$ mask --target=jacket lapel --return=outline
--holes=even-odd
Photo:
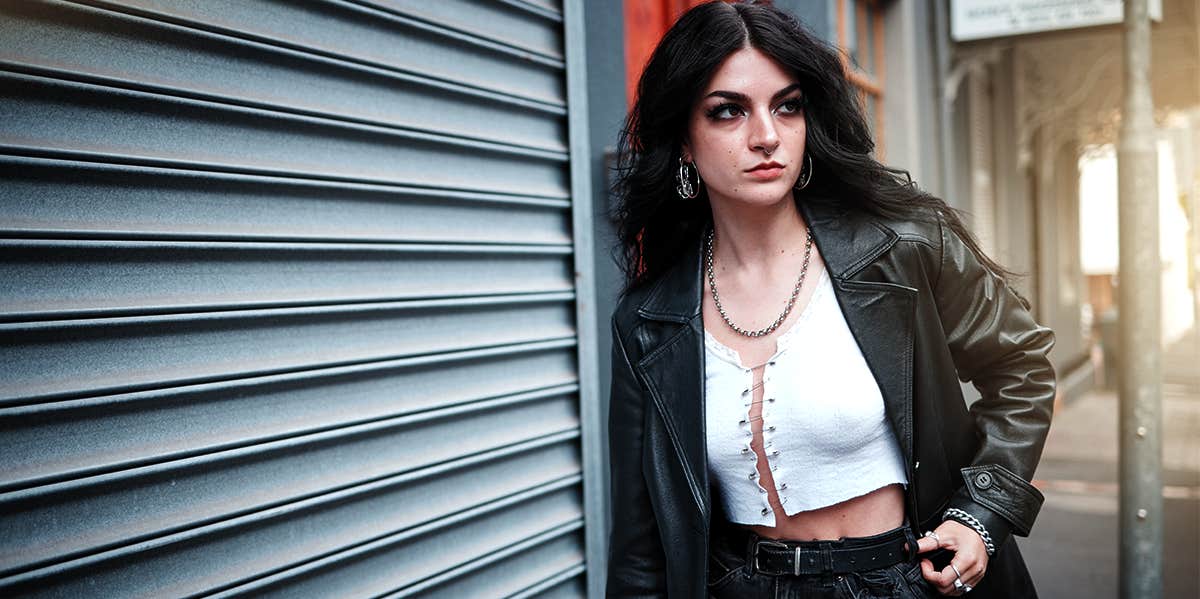
[[[801,202],[801,207],[834,283],[834,292],[849,327],[881,391],[885,404],[885,409],[904,455],[910,480],[913,455],[913,408],[912,387],[914,322],[916,289],[888,281],[887,273],[871,266],[897,243],[899,235],[869,217],[819,201]]]
[[[675,265],[664,274],[637,310],[643,318],[680,325],[679,330],[663,334],[666,340],[657,347],[648,348],[636,367],[643,379],[672,439],[672,444],[683,466],[691,492],[703,523],[709,520],[709,503],[705,422],[703,325],[701,317],[701,255],[699,243],[694,243]]]

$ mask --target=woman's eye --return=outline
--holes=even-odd
[[[737,117],[743,114],[742,110],[739,106],[732,104],[724,104],[711,109],[708,113],[709,118],[720,120],[725,120]]]
[[[788,100],[779,105],[777,111],[784,114],[792,114],[800,112],[802,108],[802,101],[798,98],[793,98],[795,99]]]

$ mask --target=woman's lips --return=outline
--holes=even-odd
[[[747,171],[748,175],[752,178],[760,180],[771,180],[780,177],[784,171],[784,167],[768,167]]]

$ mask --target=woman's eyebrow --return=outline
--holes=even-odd
[[[719,97],[741,102],[745,103],[749,102],[749,97],[739,92],[721,90],[717,90],[708,94],[706,97]],[[801,89],[800,83],[794,83],[776,92],[771,98],[772,102],[777,100],[793,92]]]

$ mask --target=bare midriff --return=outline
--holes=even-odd
[[[847,537],[863,537],[878,534],[903,525],[903,492],[900,484],[892,484],[855,498],[830,506],[809,511],[803,511],[787,517],[781,509],[776,511],[777,527],[749,526],[761,537],[788,540],[834,540]],[[773,504],[778,498],[772,498]]]

